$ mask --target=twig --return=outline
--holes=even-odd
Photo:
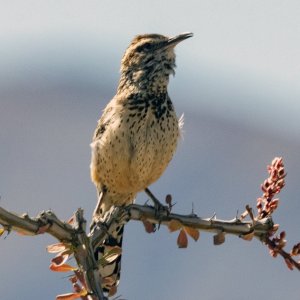
[[[130,220],[141,221],[146,220],[152,223],[165,225],[168,226],[174,220],[179,222],[184,226],[194,228],[203,231],[218,233],[221,231],[228,234],[236,235],[241,237],[250,233],[253,233],[258,239],[263,240],[273,226],[273,222],[271,218],[267,218],[255,221],[240,221],[239,219],[225,220],[206,218],[201,218],[193,214],[189,215],[173,214],[175,213],[165,214],[163,211],[161,215],[152,207],[133,204],[126,207],[119,207],[114,210],[107,221],[108,227],[106,233],[102,233],[97,230],[90,235],[93,247],[100,245],[108,234],[113,231],[115,227],[120,225],[120,221],[119,216],[122,215],[124,219]]]
[[[101,279],[97,263],[94,258],[93,249],[89,239],[85,232],[85,221],[83,217],[83,210],[79,208],[75,214],[75,222],[73,226],[59,220],[52,211],[41,212],[36,218],[31,218],[26,214],[19,216],[4,209],[5,208],[0,207],[0,223],[8,230],[14,230],[29,235],[36,235],[44,233],[48,233],[60,241],[66,243],[70,243],[74,252],[74,256],[78,264],[80,270],[83,272],[88,295],[87,298],[91,300],[97,299],[102,300],[108,299],[104,295],[101,286]]]
[[[291,270],[294,267],[300,271],[300,263],[298,262],[294,259],[293,258],[290,253],[286,252],[284,249],[280,248],[278,248],[278,245],[272,240],[268,237],[267,236],[264,240],[264,243],[273,251],[275,251],[283,257],[286,263]]]
[[[14,213],[8,211],[1,207],[0,208],[0,224],[1,224],[10,231],[10,230],[14,230],[28,235],[35,235],[40,234],[46,232],[53,236],[57,239],[63,242],[71,242],[75,231],[73,227],[68,224],[59,220],[56,216],[52,211],[44,211],[39,214],[36,218],[30,218],[27,213],[20,216]]]

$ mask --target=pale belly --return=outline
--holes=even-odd
[[[179,132],[178,120],[174,113],[170,117],[159,120],[152,117],[144,118],[137,121],[131,120],[128,122],[117,122],[107,130],[101,139],[92,144],[92,159],[91,168],[92,178],[95,183],[106,187],[113,194],[135,194],[144,189],[157,180],[163,173],[171,159],[176,149]]]

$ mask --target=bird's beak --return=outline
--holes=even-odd
[[[184,40],[193,36],[193,33],[189,32],[185,33],[183,33],[176,36],[168,39],[165,45],[166,48],[173,47],[174,47],[179,43]]]

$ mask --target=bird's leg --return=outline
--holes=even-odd
[[[147,187],[145,190],[145,192],[150,198],[153,202],[156,213],[156,214],[160,214],[158,213],[166,211],[168,215],[170,212],[170,211],[169,207],[162,204],[153,194]]]
[[[92,217],[92,221],[90,225],[90,230],[92,230],[95,226],[98,221],[99,221],[100,215],[100,210],[101,196],[101,192],[98,196],[98,199],[97,204],[94,210]]]
[[[98,198],[97,204],[96,206],[93,213],[93,219],[97,219],[95,218],[99,217],[100,213],[100,202],[101,198],[99,196]]]

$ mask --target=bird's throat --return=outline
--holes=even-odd
[[[163,72],[162,71],[158,72],[154,72],[150,70],[138,70],[122,74],[119,84],[118,89],[118,93],[128,89],[132,92],[140,92],[145,91],[150,92],[155,94],[158,93],[162,93],[167,92],[168,82],[169,84],[169,78],[170,72],[167,71]]]

